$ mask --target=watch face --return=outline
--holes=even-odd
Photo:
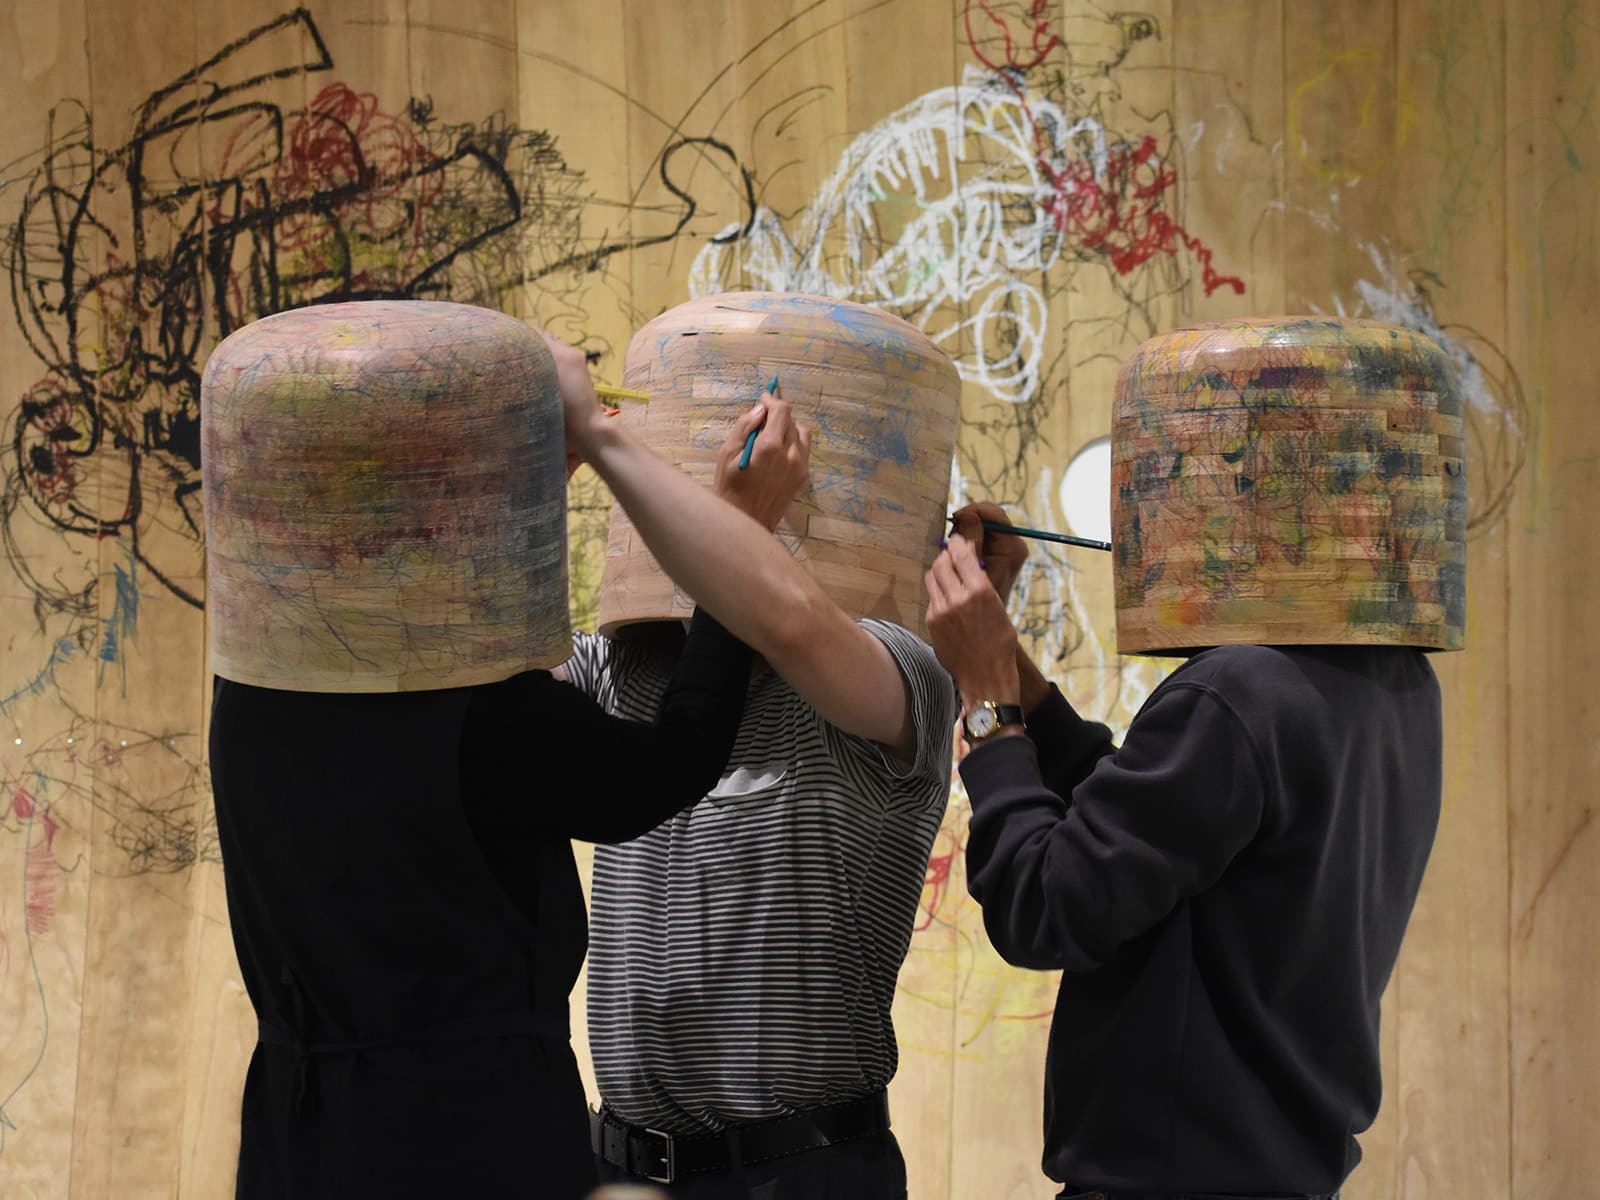
[[[997,718],[993,709],[985,705],[970,712],[966,721],[969,738],[981,738],[986,736],[997,727]]]

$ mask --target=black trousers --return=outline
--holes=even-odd
[[[653,1185],[674,1200],[905,1200],[907,1190],[905,1162],[892,1131],[843,1142],[734,1171],[697,1175],[671,1185]],[[599,1158],[596,1163],[602,1183],[622,1183],[648,1185],[648,1181],[638,1178]]]
[[[319,1055],[302,1064],[288,1047],[259,1045],[249,1065],[243,1101],[235,1200],[453,1200],[457,1197],[527,1200],[584,1200],[597,1183],[587,1133],[583,1084],[566,1037],[526,1036],[355,1053]]]

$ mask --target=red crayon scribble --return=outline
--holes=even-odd
[[[349,189],[353,194],[349,202],[360,214],[362,227],[374,240],[398,232],[409,223],[413,250],[419,245],[427,206],[442,192],[443,182],[439,174],[419,174],[419,170],[436,158],[399,116],[381,111],[374,93],[358,92],[339,82],[322,89],[288,131],[288,151],[274,181],[279,194],[292,196]],[[309,219],[298,227],[315,238],[319,228]],[[407,203],[393,203],[408,187]],[[297,244],[291,232],[289,244]]]
[[[995,1019],[1013,1021],[1034,1021],[1049,1018],[1053,1018],[1055,1009],[1051,1008],[1030,1013],[1014,1014],[997,1014]]]
[[[1018,72],[1028,71],[1041,64],[1053,48],[1060,44],[1060,37],[1049,31],[1049,20],[1046,14],[1050,0],[1032,0],[1030,7],[1032,57],[1025,61],[1018,60],[1010,29],[1005,19],[994,12],[988,0],[979,0],[979,5],[988,21],[999,29],[1004,45],[1005,69]],[[968,0],[964,7],[963,18],[967,40],[975,55],[983,65],[998,73],[1004,73],[1002,67],[986,56],[979,47],[972,26],[972,2]]]
[[[1004,61],[998,62],[985,52],[973,27],[973,0],[965,0],[963,18],[966,40],[974,56],[1015,95],[1027,116],[1034,138],[1037,166],[1054,193],[1043,204],[1058,230],[1073,236],[1080,248],[1101,252],[1119,274],[1126,275],[1160,253],[1175,258],[1180,249],[1189,251],[1202,266],[1202,286],[1207,297],[1224,285],[1243,295],[1246,286],[1240,277],[1221,274],[1214,266],[1213,251],[1162,208],[1163,199],[1176,184],[1176,173],[1164,160],[1154,137],[1147,135],[1135,145],[1125,142],[1110,150],[1102,178],[1096,176],[1093,163],[1080,157],[1058,166],[1049,153],[1022,86],[1022,74],[1037,67],[1062,39],[1049,31],[1046,0],[1030,0],[1029,55],[1020,56],[1006,19],[993,11],[990,0],[976,0],[989,24],[1000,30]]]
[[[20,787],[13,791],[12,810],[20,820],[31,823],[37,818],[44,833],[43,839],[30,843],[26,853],[24,884],[27,928],[30,936],[40,936],[47,932],[55,913],[56,891],[60,868],[54,857],[53,840],[58,827],[57,822],[35,802],[34,798]]]
[[[922,932],[932,927],[948,886],[951,872],[963,848],[958,839],[941,829],[935,848],[931,854],[925,875],[923,899],[912,932]]]
[[[414,264],[427,253],[427,219],[446,186],[441,160],[400,115],[383,111],[374,93],[356,91],[342,82],[324,87],[285,128],[282,158],[263,163],[267,117],[254,115],[239,122],[222,150],[219,173],[223,176],[271,168],[271,182],[246,196],[246,206],[276,208],[276,246],[302,256],[295,268],[299,274],[337,273],[349,266],[349,289],[382,289],[386,272]],[[347,234],[370,246],[382,244],[389,249],[377,264],[348,261]],[[229,275],[229,312],[245,306],[238,279]],[[210,216],[220,225],[232,215],[215,205]]]

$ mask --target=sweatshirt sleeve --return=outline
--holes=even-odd
[[[1110,730],[1106,725],[1086,721],[1073,710],[1056,685],[1051,683],[1048,697],[1026,717],[1027,735],[1035,747],[1041,779],[1046,787],[1060,796],[1067,796],[1094,768],[1099,759],[1115,751]]]
[[[697,610],[653,724],[607,714],[597,702],[569,683],[558,681],[545,672],[528,672],[504,683],[509,693],[497,695],[489,718],[501,736],[536,745],[566,769],[552,772],[564,785],[545,789],[522,805],[517,825],[591,842],[621,842],[637,837],[698,800],[715,786],[732,751],[748,691],[752,653],[703,610]]]
[[[1105,962],[1118,947],[1148,931],[1185,899],[1212,884],[1260,826],[1265,798],[1262,770],[1247,731],[1227,703],[1205,685],[1167,682],[1141,711],[1119,751],[1076,716],[1055,728],[1060,710],[1030,724],[1030,737],[1006,737],[974,749],[960,765],[973,811],[966,854],[969,891],[982,907],[989,938],[1008,963],[1036,969],[1090,970]],[[1048,785],[1040,769],[1046,762],[1061,791]]]

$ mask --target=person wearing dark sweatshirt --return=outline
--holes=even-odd
[[[985,531],[980,521],[1006,519],[992,504],[962,509],[948,548],[928,574],[930,641],[961,691],[969,749],[959,768],[973,809],[965,864],[990,940],[1010,964],[1063,971],[1046,1057],[1044,1169],[1068,1197],[1333,1197],[1361,1156],[1354,1135],[1369,1127],[1380,1103],[1379,1001],[1399,951],[1439,820],[1442,784],[1441,692],[1424,652],[1400,646],[1220,646],[1195,652],[1154,691],[1117,747],[1107,727],[1081,718],[1019,647],[1004,602],[1027,550],[1016,536]]]

